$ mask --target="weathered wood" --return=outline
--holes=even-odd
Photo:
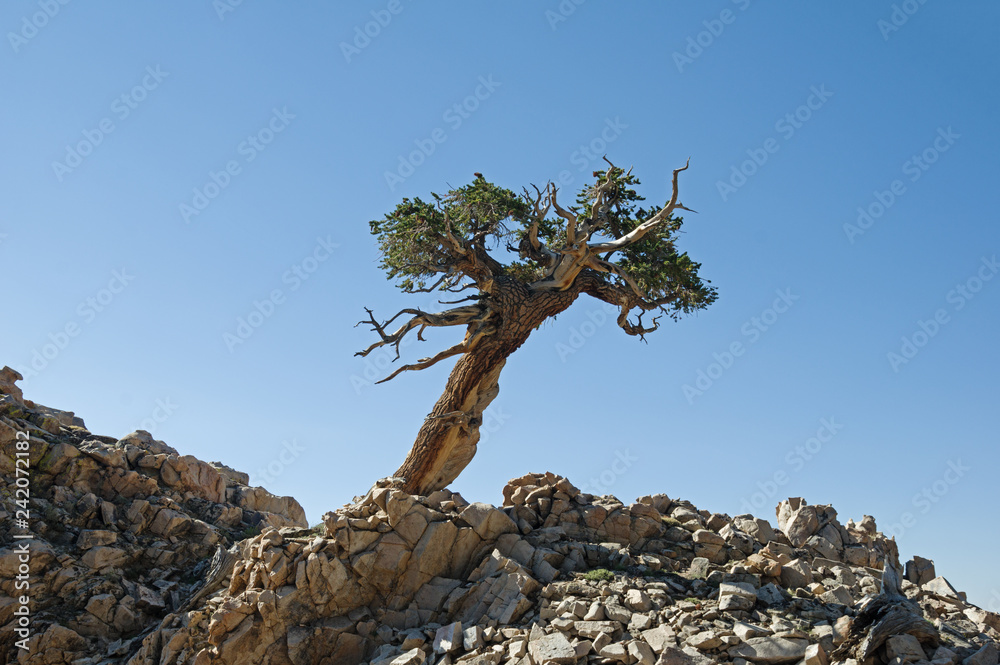
[[[448,486],[469,463],[476,453],[484,411],[499,393],[499,377],[508,357],[519,348],[537,326],[569,307],[579,294],[579,288],[558,292],[536,292],[515,280],[497,279],[492,295],[483,300],[495,319],[495,331],[479,340],[458,360],[450,375],[443,394],[424,422],[406,459],[393,476],[402,480],[401,488],[412,494],[425,495]]]
[[[940,636],[936,627],[922,616],[919,606],[904,596],[901,591],[902,569],[898,554],[898,547],[894,539],[884,539],[875,546],[883,552],[884,562],[881,593],[860,609],[852,625],[851,632],[845,641],[831,655],[831,661],[842,661],[852,657],[862,664],[872,657],[894,635],[913,634],[921,643],[936,646],[940,643]]]

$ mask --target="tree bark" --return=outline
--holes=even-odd
[[[494,331],[484,336],[458,360],[449,377],[444,392],[423,424],[407,457],[394,476],[401,481],[401,489],[411,494],[425,495],[449,485],[470,462],[476,453],[484,411],[499,393],[499,377],[508,357],[526,341],[532,331],[547,319],[567,309],[580,294],[579,286],[563,291],[534,291],[515,279],[499,277],[483,302],[491,311],[487,319]]]

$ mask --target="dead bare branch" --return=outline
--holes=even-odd
[[[421,359],[417,362],[400,367],[388,376],[375,384],[380,384],[391,380],[404,371],[414,371],[427,368],[447,358],[469,352],[486,336],[493,334],[497,330],[486,321],[489,314],[488,309],[478,306],[469,306],[464,308],[457,308],[447,311],[454,312],[461,310],[476,310],[477,315],[469,317],[466,321],[469,327],[463,340],[455,345],[438,353],[433,357]]]
[[[470,305],[452,309],[436,314],[424,312],[418,309],[405,308],[386,321],[380,324],[374,317],[371,309],[365,308],[369,315],[369,320],[360,322],[356,325],[367,324],[372,325],[372,330],[378,333],[381,339],[363,350],[354,354],[364,357],[377,348],[389,345],[394,345],[396,352],[395,360],[400,358],[399,345],[407,333],[419,326],[418,339],[423,340],[422,332],[427,326],[438,327],[451,326],[467,324],[484,316],[486,309],[479,305]],[[385,327],[403,314],[412,314],[413,317],[392,334],[386,333]]]
[[[685,210],[689,210],[678,203],[679,190],[678,185],[678,174],[688,168],[690,160],[689,158],[684,167],[679,167],[673,171],[672,182],[672,193],[669,202],[656,213],[629,233],[612,241],[597,243],[590,245],[591,251],[599,253],[617,251],[637,242],[650,232],[660,225],[668,221],[673,211],[679,207]]]
[[[555,209],[558,215],[567,221],[567,230],[571,225],[575,228],[577,216],[562,208],[557,201],[556,195],[558,190],[553,183],[550,182],[548,186],[549,188],[549,196],[548,200]]]

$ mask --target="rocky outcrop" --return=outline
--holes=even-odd
[[[0,662],[13,657],[28,663],[69,663],[85,657],[123,658],[139,646],[131,642],[177,608],[200,586],[207,563],[216,551],[268,526],[306,525],[302,508],[289,497],[274,497],[261,488],[246,488],[195,457],[184,455],[141,430],[118,439],[92,434],[75,414],[45,407],[24,398],[15,382],[22,377],[12,369],[0,370],[0,468],[4,489],[0,509]],[[26,593],[30,599],[31,638],[19,648],[14,613],[21,605],[15,600]],[[28,496],[13,492],[19,476],[26,479]],[[245,494],[257,497],[251,505],[227,497]],[[31,587],[18,586],[18,573]]]
[[[887,542],[870,518],[841,526],[833,509],[792,499],[778,506],[780,530],[759,518],[713,514],[664,495],[642,497],[631,505],[582,493],[566,479],[552,474],[528,474],[505,486],[503,507],[468,502],[445,489],[426,497],[411,496],[389,486],[377,486],[356,504],[324,515],[325,533],[312,536],[274,527],[243,543],[227,587],[194,611],[169,617],[130,662],[136,665],[287,663],[308,664],[505,663],[511,665],[551,663],[798,663],[826,665],[832,652],[850,636],[853,618],[880,593]],[[903,591],[927,619],[873,649],[872,663],[932,661],[937,665],[989,661],[999,616],[969,606],[940,578],[921,586],[904,580]],[[832,546],[811,540],[820,533]],[[800,546],[793,545],[785,529],[793,532]]]
[[[33,463],[44,469],[43,494],[66,510],[67,534],[38,522],[30,572],[42,588],[28,651],[5,647],[4,654],[23,663],[97,663],[141,665],[543,665],[549,663],[651,665],[761,664],[849,665],[997,665],[1000,616],[971,605],[926,559],[913,558],[902,573],[894,543],[879,532],[872,517],[841,525],[834,510],[795,497],[778,505],[776,526],[757,516],[711,513],[663,494],[642,497],[630,504],[581,492],[568,479],[549,473],[527,474],[506,484],[501,506],[470,502],[447,490],[414,497],[383,481],[353,504],[324,515],[320,530],[283,525],[298,518],[286,502],[245,488],[244,475],[219,463],[202,466],[140,432],[115,442],[63,425],[44,439],[35,422],[47,418],[24,403],[17,415],[3,415],[0,440],[10,440],[4,428],[36,432],[46,448]],[[132,487],[118,473],[136,472],[144,490],[116,503],[116,487]],[[262,531],[223,550],[246,521],[259,518]],[[0,572],[7,581],[19,565],[15,551],[0,549]],[[892,582],[894,604],[884,603],[883,579]],[[0,618],[9,620],[12,604],[0,596]],[[863,632],[878,608],[879,633]],[[216,475],[223,481],[227,503],[214,502],[220,491]],[[281,520],[264,519],[273,508],[284,511]],[[863,652],[862,661],[842,655]]]

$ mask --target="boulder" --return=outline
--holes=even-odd
[[[919,641],[915,636],[908,634],[891,636],[885,643],[886,655],[889,660],[899,659],[898,663],[908,663],[922,661],[927,658]]]
[[[554,664],[571,664],[576,662],[576,654],[575,649],[563,633],[556,632],[528,640],[528,650],[535,665]]]
[[[504,533],[519,533],[517,526],[505,512],[486,503],[471,503],[460,513],[459,517],[469,524],[480,538],[486,541],[494,541]]]
[[[721,583],[719,589],[719,609],[725,611],[747,611],[752,610],[756,603],[757,599],[757,590],[749,583],[738,582],[736,583]]]
[[[804,657],[809,643],[804,639],[790,639],[782,637],[767,636],[751,638],[743,643],[729,649],[728,654],[733,658],[742,658],[751,662],[766,665],[780,665],[788,663],[796,663]]]
[[[811,536],[817,532],[820,526],[816,507],[807,505],[803,498],[791,498],[780,503],[776,510],[779,529],[783,532],[794,547],[803,547]]]
[[[905,565],[905,578],[914,584],[921,586],[933,580],[936,576],[933,561],[915,555],[911,560],[907,561]]]
[[[76,543],[79,548],[83,550],[87,550],[94,547],[113,544],[117,541],[118,535],[116,532],[105,530],[82,530],[79,535]]]
[[[90,568],[99,570],[109,567],[122,565],[127,559],[126,553],[121,549],[110,547],[99,546],[88,550],[80,559],[82,563]]]
[[[962,665],[998,665],[998,648],[994,642],[990,642],[962,661]]]

